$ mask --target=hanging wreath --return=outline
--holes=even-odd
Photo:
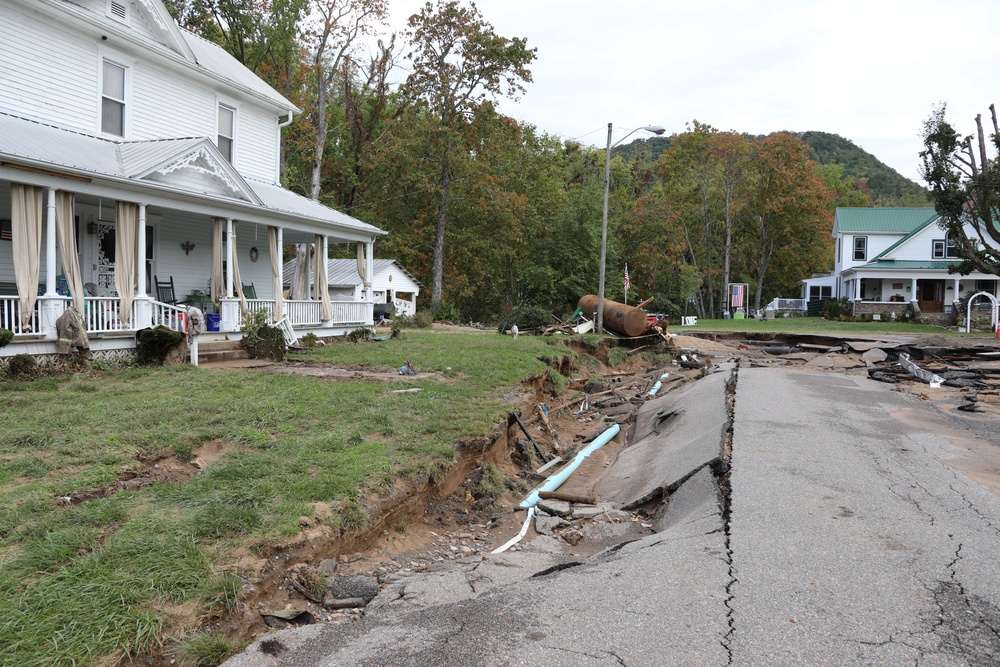
[[[249,254],[251,262],[257,262],[259,257],[259,249],[255,246],[251,248]]]

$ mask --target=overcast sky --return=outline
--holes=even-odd
[[[723,129],[761,135],[780,130],[833,132],[849,139],[907,177],[917,181],[922,124],[939,101],[947,102],[948,118],[962,134],[972,133],[977,112],[989,123],[989,103],[1000,103],[997,68],[1000,63],[1000,0],[836,0],[674,1],[666,0],[479,0],[476,4],[486,20],[504,37],[525,37],[538,54],[531,68],[534,80],[519,102],[502,101],[500,111],[535,125],[542,132],[605,146],[607,122],[614,123],[616,142],[633,127],[662,124],[670,134],[683,131],[693,119]],[[418,0],[389,0],[393,28],[399,30],[423,2]]]

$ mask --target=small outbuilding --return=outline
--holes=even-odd
[[[394,309],[399,314],[410,316],[416,313],[416,300],[422,285],[413,275],[395,260],[389,259],[374,259],[371,286],[376,313],[375,320],[379,320],[379,313]],[[327,259],[328,286],[331,299],[363,299],[364,285],[358,270],[358,262],[353,259]],[[283,265],[283,284],[286,289],[290,289],[294,278],[297,260],[293,259]],[[309,290],[312,290],[311,267],[306,273],[309,277]]]

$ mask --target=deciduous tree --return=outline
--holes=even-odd
[[[961,136],[945,118],[946,107],[942,103],[925,122],[923,134],[925,150],[920,153],[923,177],[930,186],[936,211],[941,215],[940,225],[947,231],[964,260],[958,271],[963,274],[979,271],[1000,276],[1000,226],[1000,159],[996,156],[1000,148],[1000,131],[994,106],[990,104],[993,132],[987,135],[984,130],[981,115],[976,115],[977,135]],[[973,230],[972,236],[968,233],[967,226]]]
[[[454,163],[459,153],[468,154],[468,148],[462,144],[462,127],[473,112],[485,102],[503,95],[515,98],[524,91],[523,83],[532,81],[528,66],[535,57],[535,49],[529,49],[524,38],[506,38],[498,35],[473,4],[465,7],[455,0],[438,0],[436,7],[429,2],[416,14],[410,17],[407,36],[412,47],[413,70],[404,87],[412,99],[425,105],[438,121],[435,137],[429,138],[438,167],[437,190],[438,202],[436,216],[431,303],[433,309],[441,305],[444,268],[445,232],[447,223]]]

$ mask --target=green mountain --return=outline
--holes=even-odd
[[[794,133],[810,147],[810,157],[821,165],[836,163],[844,166],[843,179],[852,182],[859,178],[863,179],[871,192],[874,205],[882,207],[902,206],[907,207],[921,207],[932,206],[925,189],[919,184],[903,176],[851,141],[835,134],[817,131]],[[654,162],[670,145],[670,137],[649,137],[615,148],[614,153],[627,161],[633,160],[645,151]]]
[[[845,178],[863,178],[871,192],[875,206],[896,206],[917,207],[932,206],[925,188],[903,176],[851,141],[835,134],[816,131],[796,133],[810,147],[810,157],[821,164],[837,163],[843,165]]]

